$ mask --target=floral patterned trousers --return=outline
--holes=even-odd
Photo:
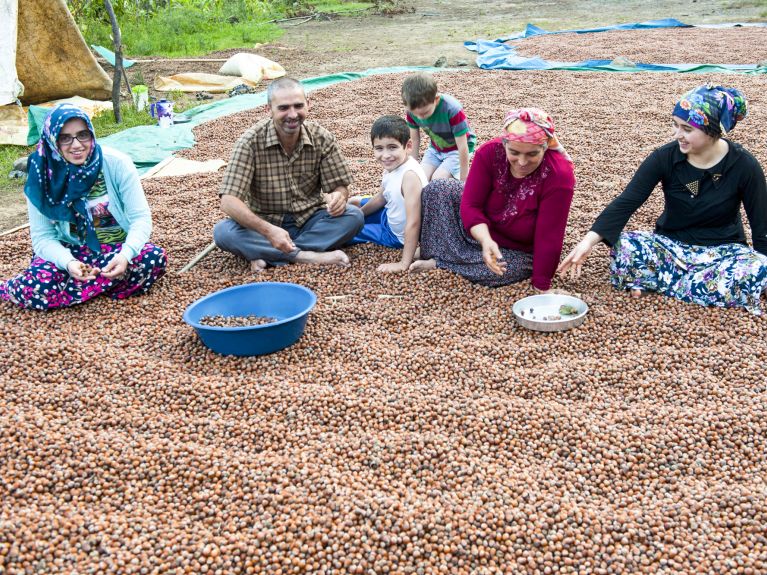
[[[46,310],[70,306],[85,302],[104,293],[113,299],[123,299],[138,293],[145,293],[155,281],[164,275],[167,262],[165,250],[148,242],[138,255],[130,261],[123,277],[110,279],[100,275],[93,280],[84,281],[76,280],[65,270],[60,270],[54,263],[33,256],[30,266],[21,274],[4,282],[0,282],[0,299],[12,302],[23,308],[39,310]],[[86,246],[73,246],[64,244],[72,253],[73,257],[93,267],[104,268],[111,259],[121,248],[121,243],[101,245],[101,254],[95,254]]]
[[[697,246],[686,244],[652,232],[627,232],[620,235],[611,252],[610,282],[618,289],[636,289],[654,291],[685,301],[705,306],[734,307],[744,307],[754,314],[760,315],[760,296],[767,286],[767,257],[743,244],[725,244],[717,246]]]

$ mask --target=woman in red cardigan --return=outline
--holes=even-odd
[[[505,116],[502,135],[477,148],[465,185],[456,180],[434,180],[422,192],[423,211],[420,250],[420,259],[411,264],[410,271],[446,269],[460,274],[473,282],[489,286],[505,285],[531,278],[532,285],[539,292],[550,291],[552,278],[559,262],[568,215],[575,184],[572,160],[555,138],[553,121],[544,111],[532,107],[511,111]]]

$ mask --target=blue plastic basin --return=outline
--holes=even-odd
[[[303,286],[291,283],[263,282],[232,287],[209,294],[188,306],[183,315],[184,321],[193,327],[204,344],[213,351],[226,355],[247,356],[268,354],[285,348],[293,344],[301,337],[310,311],[316,303],[316,296],[313,291]],[[204,317],[216,315],[229,316],[242,316],[255,315],[276,318],[276,322],[256,326],[238,327],[220,327],[203,325],[198,322]]]

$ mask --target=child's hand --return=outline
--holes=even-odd
[[[377,268],[377,272],[386,273],[394,273],[403,272],[407,271],[409,266],[405,265],[401,262],[394,263],[382,264]]]

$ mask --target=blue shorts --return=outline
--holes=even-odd
[[[379,210],[367,216],[363,227],[353,239],[348,243],[351,245],[361,243],[373,243],[391,248],[402,249],[403,245],[389,227],[386,208],[384,207]],[[366,204],[370,198],[365,198],[361,200],[361,206]]]
[[[447,171],[456,179],[460,179],[460,166],[459,151],[455,150],[447,152],[441,152],[437,150],[430,145],[423,156],[421,163],[436,167],[435,170],[441,167]]]

